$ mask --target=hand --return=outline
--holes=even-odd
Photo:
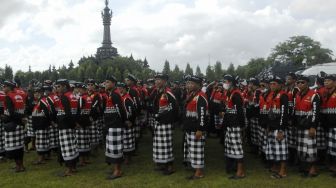
[[[25,126],[28,122],[28,119],[27,118],[23,118],[22,121],[22,122]]]
[[[81,128],[81,127],[77,122],[75,128],[77,129]]]
[[[314,128],[310,128],[309,131],[309,137],[314,138],[315,138],[316,134],[316,129]]]
[[[202,131],[196,131],[196,135],[195,133],[196,140],[200,140],[202,136]]]
[[[284,139],[284,135],[283,131],[278,131],[276,137],[276,138],[278,141],[282,141]]]
[[[125,120],[125,123],[129,129],[130,128],[132,127],[132,122],[127,120],[126,122]]]
[[[224,118],[225,112],[220,112],[219,115],[220,118]]]

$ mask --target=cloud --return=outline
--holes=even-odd
[[[285,40],[294,35],[307,35],[321,42],[323,46],[336,51],[336,41],[333,37],[336,33],[336,23],[332,9],[334,1],[325,0],[323,4],[316,0],[307,3],[302,0],[291,1],[259,0],[240,1],[236,0],[141,0],[127,1],[118,0],[111,1],[110,6],[115,14],[112,20],[111,30],[112,40],[121,55],[127,56],[131,54],[136,58],[144,59],[146,57],[152,69],[162,70],[164,61],[168,59],[172,65],[176,64],[184,69],[188,61],[194,68],[199,64],[203,72],[210,61],[213,65],[219,59],[225,68],[232,62],[238,65],[245,64],[250,58],[267,56],[276,44]],[[94,55],[102,41],[103,29],[100,11],[104,8],[104,2],[100,0],[85,0],[81,1],[59,0],[50,0],[22,1],[15,0],[5,6],[11,11],[4,12],[0,11],[0,54],[2,61],[0,65],[11,64],[15,70],[27,70],[30,64],[33,70],[45,70],[50,64],[58,66],[69,63],[71,59],[75,62],[83,56]],[[14,9],[17,5],[24,8]],[[28,11],[25,7],[31,7]]]

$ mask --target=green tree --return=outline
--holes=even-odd
[[[103,81],[105,79],[103,69],[100,67],[99,67],[96,72],[94,79],[96,79],[98,81]]]
[[[13,79],[13,71],[11,67],[6,64],[5,66],[4,75],[4,79],[11,80]]]
[[[291,62],[298,66],[302,66],[302,62],[305,60],[308,65],[315,65],[315,64],[331,62],[333,54],[332,50],[326,48],[322,48],[320,42],[315,41],[309,37],[305,36],[293,36],[288,40],[284,42],[279,43],[272,51],[269,58],[272,62],[287,63]]]
[[[235,68],[233,64],[234,63],[230,63],[230,64],[226,72],[228,74],[234,75],[235,73]]]
[[[216,76],[212,66],[210,65],[208,65],[206,69],[206,76],[207,80],[212,81],[216,80]]]
[[[217,61],[214,66],[214,70],[215,78],[218,80],[222,78],[223,76],[223,72],[222,65],[220,61]]]
[[[197,65],[195,75],[198,76],[203,77],[204,76],[201,71],[200,67]]]
[[[167,59],[164,64],[164,66],[162,72],[163,73],[169,75],[170,75],[171,71],[169,62]]]
[[[185,74],[188,75],[193,75],[193,70],[190,65],[188,62],[185,70]]]

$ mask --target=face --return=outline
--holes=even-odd
[[[41,97],[41,93],[37,92],[34,92],[34,97],[36,100],[40,98]]]
[[[131,79],[126,78],[125,81],[126,85],[129,86],[133,85],[133,81],[129,80]]]
[[[115,85],[115,83],[109,80],[106,80],[105,83],[105,89],[108,90],[112,89]]]
[[[286,76],[286,85],[291,85],[295,83],[295,80],[290,76]]]
[[[122,87],[118,87],[118,91],[119,89],[120,93],[125,94],[126,92],[126,88]]]
[[[64,90],[65,86],[63,85],[56,85],[55,88],[56,86],[56,90],[58,93],[62,93]]]
[[[263,90],[268,89],[268,84],[263,82],[261,82],[260,85],[260,89]]]
[[[308,88],[308,82],[304,80],[298,80],[296,83],[296,84],[300,91],[302,91]]]
[[[6,86],[4,86],[3,89],[4,92],[6,93],[10,91],[10,87]]]
[[[165,83],[166,83],[165,80],[160,79],[156,79],[155,81],[155,85],[157,88],[161,88],[164,87]]]
[[[324,85],[327,89],[331,89],[331,88],[335,87],[335,81],[334,81],[330,79],[325,79],[324,81]]]
[[[88,83],[87,86],[88,91],[94,91],[95,89],[95,85],[92,83]]]
[[[200,85],[192,81],[188,81],[186,86],[189,91],[198,91],[196,90],[200,89]]]
[[[272,91],[276,91],[280,90],[281,86],[279,83],[275,82],[270,82],[270,88]]]

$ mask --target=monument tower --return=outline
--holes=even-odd
[[[96,58],[99,60],[110,58],[112,58],[118,56],[118,53],[116,48],[112,46],[110,28],[112,16],[112,10],[109,9],[108,4],[109,4],[108,0],[106,0],[105,3],[106,6],[105,7],[101,14],[102,14],[103,23],[104,29],[104,33],[103,38],[102,47],[99,47],[97,50]]]

